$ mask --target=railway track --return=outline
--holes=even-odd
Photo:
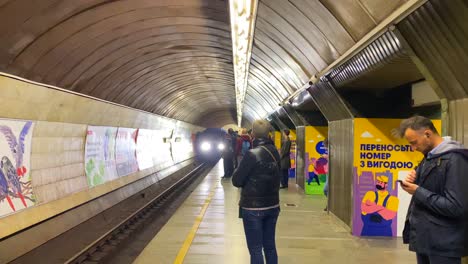
[[[177,181],[171,185],[161,193],[142,206],[136,211],[116,225],[104,234],[91,243],[78,253],[64,262],[67,264],[93,263],[99,263],[106,259],[112,252],[136,230],[145,225],[145,223],[149,222],[157,211],[180,192],[184,191],[186,187],[196,180],[198,175],[206,166],[205,164],[201,164]]]

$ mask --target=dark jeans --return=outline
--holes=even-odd
[[[289,169],[281,169],[282,177],[281,181],[281,185],[286,187],[288,186],[289,176]]]
[[[278,215],[279,217],[280,207],[275,208],[264,210],[252,210],[242,209],[242,215],[245,234],[250,256],[250,264],[263,264],[264,260],[262,250],[264,251],[267,264],[278,264],[278,259],[275,242],[275,231]]]
[[[461,264],[461,258],[448,257],[440,256],[430,256],[416,253],[417,259],[417,263],[420,264]]]
[[[236,155],[233,155],[233,159],[232,157],[234,168],[237,168],[238,166],[238,160]]]

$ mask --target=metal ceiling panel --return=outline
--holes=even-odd
[[[230,28],[227,0],[124,0],[120,1],[98,0],[44,0],[40,1],[17,0],[0,2],[0,70],[31,79],[169,117],[189,122],[202,122],[203,117],[212,112],[220,126],[236,122],[230,114],[235,107],[235,99]],[[244,112],[247,123],[271,113],[285,98],[308,82],[309,78],[329,65],[350,48],[371,29],[407,0],[345,0],[341,1],[321,0],[260,0],[259,4],[249,76],[248,88]]]
[[[382,0],[369,1],[361,0],[345,0],[341,1],[323,0],[260,0],[259,2],[251,63],[248,90],[258,90],[257,94],[264,96],[267,103],[262,106],[269,114],[287,97],[308,82],[311,77],[335,61],[381,21],[408,0],[401,0],[392,1]],[[362,71],[365,66],[360,64],[354,67],[353,71]],[[248,93],[246,99],[249,103],[253,101]]]
[[[439,85],[448,100],[454,100],[468,97],[468,74],[465,72],[468,67],[468,25],[467,21],[468,11],[468,5],[467,1],[459,0],[443,1],[445,0],[431,0],[422,6],[397,25],[402,35]]]
[[[326,78],[322,78],[319,82],[311,86],[308,90],[317,106],[321,112],[329,122],[334,121],[345,119],[349,119],[354,118],[350,111],[348,107],[337,93],[334,88]]]
[[[232,67],[231,40],[227,0],[162,0],[158,1],[136,0],[114,1],[57,1],[47,0],[36,2],[20,0],[4,3],[0,8],[0,57],[0,70],[45,83],[54,85],[114,102],[184,121],[210,123],[202,120],[215,113],[217,126],[236,122],[230,113],[235,107],[234,78]]]
[[[423,77],[400,42],[395,33],[391,31],[387,31],[381,36],[346,62],[335,68],[327,75],[336,88],[373,89],[384,89],[393,88],[406,83],[414,82],[423,78]]]

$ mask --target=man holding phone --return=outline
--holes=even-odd
[[[410,251],[416,252],[418,264],[461,264],[461,257],[468,255],[468,150],[459,143],[452,140],[444,140],[438,133],[430,119],[420,116],[414,116],[401,122],[399,134],[407,140],[413,150],[421,152],[425,157],[416,169],[410,172],[405,180],[401,181],[401,187],[412,196],[405,223],[403,234],[404,243],[408,243]]]

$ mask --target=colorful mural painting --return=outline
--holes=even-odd
[[[395,138],[392,134],[392,130],[398,128],[401,121],[400,119],[368,119],[356,118],[354,122],[354,168],[353,172],[354,182],[354,197],[353,234],[359,236],[401,236],[404,219],[411,198],[406,192],[399,190],[396,180],[405,178],[409,171],[413,170],[423,157],[419,152],[412,151],[408,143],[403,139]],[[441,123],[437,119],[434,124],[440,132]]]
[[[23,209],[34,205],[36,200],[33,191],[30,170],[32,132],[34,125],[32,121],[21,121],[0,119],[0,149],[1,153],[0,168],[0,217]]]
[[[117,173],[119,177],[128,175],[138,171],[138,165],[136,157],[136,143],[137,129],[127,128],[118,128],[116,140],[115,157]]]
[[[305,156],[304,160],[305,190],[305,194],[319,194],[323,195],[323,189],[327,180],[328,168],[328,151],[324,144],[324,140],[326,139],[328,132],[328,127],[317,127],[307,126],[305,129]]]
[[[111,127],[88,126],[85,149],[85,172],[87,176],[89,186],[92,187],[117,178],[116,164],[115,159],[115,149],[117,128]]]
[[[291,166],[289,174],[289,177],[293,177],[295,176],[296,160],[296,138],[297,140],[296,131],[294,130],[290,130],[290,134],[289,137],[291,141],[290,157],[291,161]]]

